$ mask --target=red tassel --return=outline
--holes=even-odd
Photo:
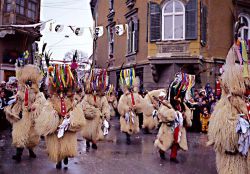
[[[134,97],[132,91],[131,94],[131,98],[133,107],[135,104],[135,102]]]
[[[94,95],[94,101],[96,104],[96,95]]]
[[[27,107],[28,106],[29,94],[28,88],[26,86],[25,91],[24,105]]]

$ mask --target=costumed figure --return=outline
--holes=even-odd
[[[77,132],[85,125],[84,108],[80,103],[76,103],[75,100],[74,95],[78,85],[78,81],[76,72],[77,64],[74,58],[71,65],[67,64],[56,64],[50,65],[49,60],[46,61],[48,68],[46,83],[48,87],[49,96],[40,116],[36,120],[36,125],[35,130],[41,135],[45,136],[47,150],[49,157],[53,162],[57,163],[55,168],[60,169],[62,166],[62,160],[67,166],[69,157],[73,157],[77,155]]]
[[[143,123],[142,128],[143,128],[145,133],[149,133],[149,131],[155,129],[157,126],[159,122],[158,114],[158,110],[161,105],[161,100],[162,102],[165,98],[167,94],[165,89],[158,89],[160,90],[155,90],[148,92],[144,98],[144,104],[145,104],[143,112]]]
[[[93,149],[97,149],[97,141],[102,140],[103,140],[106,135],[108,134],[109,126],[110,114],[110,110],[107,98],[105,94],[109,86],[109,78],[106,70],[104,69],[92,69],[89,75],[86,75],[85,86],[85,95],[81,104],[85,106],[85,110],[86,126],[81,130],[81,134],[86,140],[86,149],[88,150],[90,147],[90,143],[92,143],[92,147]]]
[[[240,39],[236,41],[229,51],[227,56],[226,63],[223,67],[223,72],[220,83],[222,94],[220,99],[216,105],[210,119],[208,134],[209,140],[207,144],[213,146],[216,154],[216,163],[218,174],[250,174],[250,156],[249,152],[250,142],[249,101],[247,99],[249,95],[249,89],[250,85],[249,74],[248,58],[246,45],[246,41]],[[240,64],[235,64],[236,59],[239,59]]]
[[[139,78],[135,78],[135,70],[133,68],[129,69],[121,70],[120,75],[120,86],[123,90],[123,94],[120,98],[119,102],[118,103],[118,111],[120,115],[120,128],[122,132],[126,133],[127,143],[127,144],[131,144],[130,136],[139,132],[139,124],[138,113],[142,113],[144,100],[143,99],[138,93],[139,83]]]
[[[107,96],[106,94],[110,108],[110,114],[111,118],[116,116],[116,111],[118,103],[117,100],[115,93],[114,86],[112,85],[110,85],[109,90],[107,93]]]
[[[18,91],[16,97],[16,101],[4,109],[5,111],[7,120],[12,124],[12,143],[16,148],[16,154],[12,158],[18,162],[20,162],[21,158],[24,148],[27,148],[29,151],[29,156],[32,158],[36,158],[36,155],[33,150],[38,144],[40,140],[40,135],[34,130],[35,124],[35,119],[41,114],[42,106],[45,104],[46,100],[43,93],[39,92],[39,86],[41,79],[42,81],[43,76],[39,68],[35,65],[29,64],[25,65],[28,59],[28,52],[25,52],[23,56],[18,59],[16,70],[16,77],[18,81]]]
[[[186,127],[190,127],[192,124],[192,113],[191,111],[184,102],[184,100],[189,84],[188,83],[190,78],[195,78],[191,75],[181,73],[177,73],[175,80],[171,84],[169,88],[169,93],[168,100],[164,100],[161,105],[158,112],[158,116],[161,121],[161,125],[158,134],[154,144],[159,150],[160,158],[165,159],[165,151],[171,148],[170,161],[178,163],[177,156],[177,151],[180,149],[187,151],[188,149],[186,133]]]

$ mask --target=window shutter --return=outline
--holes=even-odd
[[[139,46],[139,21],[137,18],[135,22],[134,20],[134,27],[135,35],[134,38],[135,36],[134,41],[134,52],[138,52]]]
[[[197,12],[198,8],[197,4],[197,0],[189,0],[189,1],[186,5],[186,32],[185,30],[186,34],[186,39],[197,39]]]
[[[150,41],[152,42],[161,40],[161,8],[159,4],[152,2],[151,1],[149,5],[150,13]]]
[[[201,2],[201,41],[200,41],[202,46],[205,46],[207,42],[207,7],[203,4]]]

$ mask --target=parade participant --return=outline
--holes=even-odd
[[[107,96],[108,101],[110,108],[110,114],[111,118],[116,116],[116,114],[117,104],[118,104],[114,89],[113,85],[111,85],[110,88],[109,92],[108,90],[106,97]]]
[[[83,113],[84,108],[79,102],[78,105],[75,101],[74,95],[77,88],[77,77],[74,72],[77,66],[73,62],[71,66],[67,64],[58,64],[50,65],[47,63],[48,68],[47,77],[47,81],[49,96],[40,116],[36,120],[36,131],[41,135],[45,136],[47,150],[49,157],[52,161],[56,163],[56,168],[58,169],[62,168],[62,160],[67,166],[69,157],[73,157],[77,155],[77,131],[80,131],[83,126],[84,126],[85,122],[84,111]]]
[[[142,103],[144,102],[142,97],[138,94],[137,90],[139,87],[139,78],[135,78],[135,73],[134,69],[126,69],[121,71],[120,76],[120,86],[123,90],[123,94],[120,98],[119,102],[118,103],[118,111],[120,115],[120,126],[121,132],[127,133],[126,134],[127,145],[131,143],[130,137],[131,135],[139,132],[139,121],[137,113],[141,113],[143,108],[142,109],[143,104]]]
[[[208,129],[209,119],[210,119],[210,115],[206,106],[205,108],[204,106],[203,111],[204,112],[200,113],[200,120],[202,127],[202,131],[203,133],[207,133]]]
[[[144,98],[144,104],[145,104],[143,112],[143,123],[142,128],[144,129],[145,133],[149,133],[150,130],[152,130],[157,127],[157,126],[159,122],[157,115],[157,113],[162,101],[165,99],[166,95],[166,90],[164,89],[158,89],[160,90],[155,90],[148,92],[148,93]]]
[[[26,64],[28,60],[28,57],[24,56],[20,58],[19,57],[16,69],[16,77],[18,81],[18,91],[15,102],[4,109],[5,111],[7,120],[12,124],[12,143],[16,148],[16,154],[11,158],[20,163],[24,148],[27,148],[29,151],[29,156],[32,158],[36,158],[36,155],[33,150],[38,144],[40,140],[40,136],[35,130],[35,119],[41,114],[43,105],[46,101],[45,97],[44,97],[43,93],[39,92],[39,84],[43,77],[40,70],[36,65]]]
[[[223,73],[221,77],[220,84],[222,94],[220,99],[216,105],[212,114],[209,125],[208,132],[209,141],[207,144],[213,146],[216,154],[216,162],[217,170],[219,174],[250,174],[250,159],[249,148],[248,151],[248,159],[246,153],[242,153],[241,144],[241,131],[238,132],[237,124],[240,124],[243,119],[244,122],[244,117],[241,117],[241,115],[248,116],[249,112],[246,101],[244,95],[248,96],[247,92],[250,86],[249,75],[249,71],[247,55],[246,49],[244,41],[238,41],[229,51],[226,59],[226,63],[223,68]],[[244,65],[235,64],[235,62],[238,58]],[[239,49],[241,46],[243,55]],[[250,139],[250,133],[246,138]],[[244,130],[249,130],[249,127]],[[248,123],[247,119],[245,119]]]
[[[173,162],[178,163],[177,156],[177,151],[180,149],[186,151],[188,150],[186,132],[186,127],[190,127],[192,124],[192,114],[190,109],[185,105],[184,100],[185,94],[187,90],[183,85],[189,86],[185,84],[188,80],[184,77],[190,77],[186,74],[182,73],[177,75],[175,80],[171,84],[169,88],[169,92],[168,101],[165,100],[159,109],[159,113],[158,114],[161,121],[161,126],[154,144],[159,150],[160,157],[165,160],[165,151],[171,148],[170,161]],[[170,101],[171,106],[168,105],[167,102]]]
[[[86,149],[88,150],[90,147],[90,143],[92,143],[92,147],[93,149],[97,149],[97,141],[105,139],[104,138],[104,136],[108,134],[109,123],[108,122],[110,119],[110,110],[107,98],[106,99],[105,93],[108,87],[108,80],[109,80],[107,72],[105,69],[92,69],[90,73],[90,75],[86,75],[85,86],[85,95],[81,104],[85,106],[85,110],[86,126],[81,130],[81,134],[86,140]]]

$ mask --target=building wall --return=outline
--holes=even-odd
[[[98,38],[96,51],[96,55],[97,65],[101,67],[105,67],[106,63],[109,59],[108,52],[108,33],[107,31],[108,19],[107,17],[109,13],[109,4],[108,0],[98,1],[97,10],[98,16],[96,20],[98,26],[104,26],[104,35]],[[147,2],[144,0],[137,0],[134,8],[138,8],[139,30],[139,52],[135,55],[136,59],[136,64],[141,64],[147,62],[147,41],[146,43],[147,37]],[[112,68],[116,69],[120,67],[122,63],[128,64],[126,54],[127,56],[127,36],[126,31],[121,37],[115,34],[114,41],[114,59],[113,57],[114,64]],[[114,20],[115,24],[121,24],[125,25],[127,22],[125,15],[129,10],[126,5],[126,1],[114,1],[114,9],[115,13]]]
[[[107,16],[109,13],[109,5],[108,0],[99,0],[96,7],[97,8],[96,12],[97,12],[96,16],[96,20],[97,26],[103,26],[104,28],[104,32],[103,36],[98,38],[96,44],[96,51],[94,55],[94,59],[95,59],[97,63],[96,65],[100,67],[106,67],[107,64],[106,63],[108,59],[108,44],[107,31],[106,27],[108,22],[107,21]]]
[[[232,46],[233,42],[233,32],[234,22],[233,14],[235,11],[234,7],[232,3],[232,0],[223,0],[217,1],[205,0],[204,2],[207,4],[208,8],[208,23],[207,34],[208,42],[206,48],[207,56],[205,57],[211,58],[215,57],[216,58],[225,58],[230,47]]]
[[[185,63],[176,63],[155,64],[156,67],[159,72],[160,78],[158,82],[154,82],[149,58],[158,56],[159,50],[159,44],[173,43],[182,44],[188,44],[188,53],[187,58],[194,57],[201,58],[196,65],[189,63],[187,72],[194,67],[193,74],[199,74],[199,81],[201,82],[197,87],[204,87],[207,82],[210,82],[213,87],[219,65],[215,63],[215,57],[224,60],[227,54],[227,53],[233,42],[233,35],[234,19],[232,14],[235,12],[235,8],[232,3],[232,0],[198,0],[197,20],[197,39],[195,40],[182,41],[154,42],[149,42],[150,25],[150,19],[147,4],[150,1],[142,0],[137,0],[134,8],[138,8],[139,28],[139,51],[136,56],[136,63],[137,67],[143,67],[143,85],[145,89],[166,88],[173,78],[175,73],[181,69]],[[108,44],[107,31],[106,27],[108,24],[109,4],[109,0],[99,0],[97,4],[97,9],[98,16],[97,23],[104,26],[104,36],[98,39],[96,53],[98,65],[102,67],[106,67],[108,59]],[[126,54],[127,44],[127,37],[125,32],[122,36],[115,35],[114,40],[114,64],[111,68],[110,66],[112,83],[117,84],[116,72],[124,62],[124,67],[129,67],[130,63],[127,60]],[[126,24],[127,22],[124,15],[130,10],[126,6],[125,1],[114,0],[114,9],[115,13],[114,20],[115,24]],[[201,35],[201,2],[207,7],[207,42],[204,47],[200,45]],[[162,5],[169,0],[149,0]],[[189,0],[181,0],[185,3]],[[205,70],[205,72],[200,73],[198,72]],[[185,56],[179,58],[185,59]]]

